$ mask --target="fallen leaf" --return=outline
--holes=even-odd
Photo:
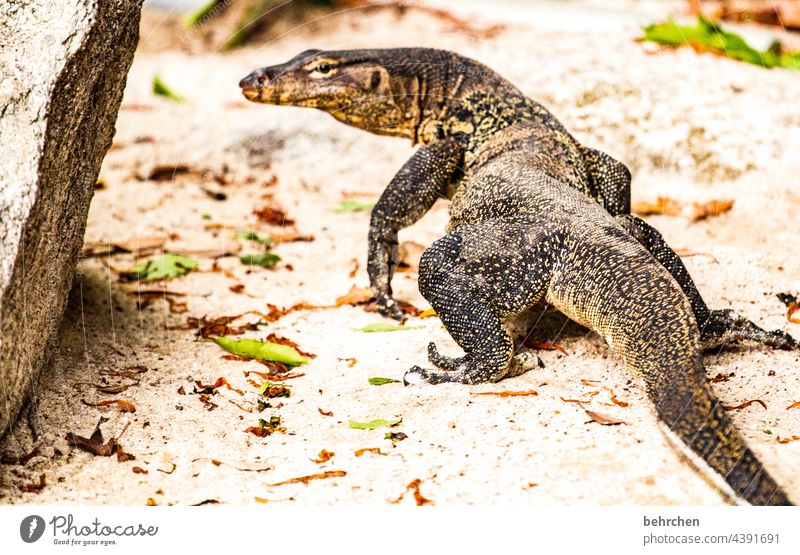
[[[295,366],[307,363],[308,359],[300,354],[292,347],[275,343],[258,341],[253,339],[247,339],[235,340],[228,337],[216,337],[213,341],[227,351],[238,356],[243,356],[254,359],[278,362],[291,366]]]
[[[766,405],[762,400],[758,399],[755,399],[744,402],[739,405],[735,406],[729,406],[723,405],[724,409],[729,411],[736,410],[740,410],[749,407],[751,404],[756,403],[760,404],[766,411],[767,407]]]
[[[241,263],[248,266],[258,266],[268,268],[274,267],[277,263],[281,261],[281,257],[278,255],[271,252],[262,252],[264,253],[257,254],[243,255],[239,258]]]
[[[219,389],[219,388],[224,386],[229,390],[234,391],[240,395],[244,395],[242,391],[231,386],[225,377],[220,377],[212,384],[204,384],[198,380],[195,381],[195,384],[199,390],[198,393],[205,394],[213,393],[213,390]]]
[[[564,347],[558,344],[554,343],[544,342],[546,343],[525,343],[528,347],[539,350],[557,350],[566,356],[570,355],[569,354]]]
[[[717,375],[709,380],[710,382],[715,383],[725,382],[728,381],[733,374],[726,374],[718,373]]]
[[[800,401],[795,401],[787,407],[786,406],[786,410],[792,409],[800,407]]]
[[[388,420],[382,419],[379,419],[366,422],[360,422],[349,420],[349,427],[355,429],[377,429],[383,427],[393,427],[399,425],[402,421],[402,419]]]
[[[148,471],[138,466],[133,466],[132,469],[131,469],[133,473],[138,474],[145,474],[145,475],[149,473]]]
[[[294,232],[285,232],[283,233],[275,233],[271,234],[274,244],[278,245],[277,244],[293,242],[309,242],[314,241],[314,236],[306,234],[301,234]]]
[[[363,288],[353,285],[347,293],[337,298],[334,306],[353,305],[363,304],[368,302],[373,298],[373,294],[371,290],[367,288]]]
[[[333,211],[340,214],[346,213],[350,213],[366,211],[370,211],[374,208],[375,204],[374,202],[363,202],[350,199],[346,199],[341,201],[339,205]]]
[[[390,502],[393,504],[397,504],[401,502],[405,495],[408,491],[412,491],[415,499],[416,505],[420,506],[428,504],[433,504],[433,501],[424,497],[420,491],[420,486],[422,482],[420,479],[415,479],[407,485],[403,493],[396,499]]]
[[[624,408],[629,406],[629,403],[619,400],[615,395],[614,391],[610,388],[604,388],[609,392],[610,396],[610,399],[613,404]]]
[[[350,358],[337,358],[337,360],[341,361],[348,362],[348,368],[352,368],[357,363],[357,359],[352,357]]]
[[[334,416],[334,413],[331,411],[325,411],[321,408],[318,408],[319,413],[324,416],[330,417]]]
[[[276,343],[282,345],[288,346],[294,349],[299,353],[304,356],[308,358],[316,358],[316,355],[302,350],[301,349],[298,344],[291,340],[282,336],[278,336],[274,333],[271,333],[267,336],[266,341]]]
[[[264,381],[260,386],[258,392],[261,396],[270,398],[285,397],[290,397],[291,393],[289,388],[282,384],[274,384],[268,381]]]
[[[776,439],[779,443],[784,444],[800,440],[800,436],[793,436],[785,438],[781,438],[780,436],[776,436]]]
[[[495,392],[491,391],[483,392],[472,392],[472,395],[483,396],[497,396],[501,397],[522,396],[538,396],[538,392],[534,390],[528,390],[524,391],[505,391]]]
[[[280,486],[289,484],[300,483],[306,484],[310,481],[315,480],[346,476],[346,472],[341,470],[332,470],[321,473],[294,478],[269,485],[272,487]]]
[[[154,95],[162,97],[175,102],[185,102],[185,98],[174,91],[162,80],[160,76],[154,74],[152,81],[152,92]]]
[[[258,465],[246,463],[242,463],[230,462],[208,457],[200,457],[192,460],[192,462],[205,461],[209,461],[215,466],[220,466],[224,465],[237,470],[242,471],[262,472],[272,470],[274,466],[266,465]]]
[[[147,281],[151,281],[163,279],[173,279],[187,274],[191,271],[199,268],[199,264],[195,259],[171,253],[167,253],[159,257],[154,258],[144,263],[139,264],[130,271],[119,274],[127,279]]]
[[[158,506],[158,503],[151,497],[149,498],[148,498],[146,502],[146,506]]]
[[[399,262],[397,270],[399,272],[408,271],[417,272],[419,268],[419,264],[422,253],[426,250],[425,246],[415,242],[409,241],[403,241],[398,248],[398,254]]]
[[[117,438],[112,438],[107,442],[104,441],[100,426],[108,420],[105,416],[100,418],[94,431],[90,437],[86,438],[70,432],[66,434],[66,440],[72,445],[78,448],[91,453],[97,456],[110,456],[115,453],[117,443],[129,426],[131,422],[127,422]]]
[[[88,257],[106,255],[119,252],[132,253],[138,257],[164,248],[167,238],[166,236],[158,236],[154,237],[137,237],[126,240],[106,242],[85,242],[81,253],[83,257]]]
[[[351,269],[347,276],[350,278],[354,278],[356,275],[358,271],[359,267],[359,263],[357,258],[353,258],[350,263],[351,265]]]
[[[267,499],[256,496],[255,495],[254,500],[259,503],[266,504],[269,502]]]
[[[37,481],[31,483],[23,484],[19,486],[21,491],[27,493],[38,493],[46,486],[45,475],[42,473]]]
[[[387,332],[404,331],[418,329],[423,329],[419,326],[407,326],[388,323],[382,323],[377,323],[369,324],[361,328],[352,328],[356,331],[367,333],[376,333]]]
[[[642,216],[653,215],[661,215],[676,216],[681,213],[683,206],[679,201],[666,197],[659,196],[655,203],[644,201],[632,203],[631,212]]]
[[[383,456],[387,456],[387,454],[382,452],[380,448],[374,447],[372,448],[362,448],[355,451],[354,453],[356,457],[361,457],[366,453],[370,453]]]
[[[313,462],[317,464],[322,464],[326,462],[332,458],[336,453],[325,450],[327,449],[322,449],[318,454],[316,459],[309,459]]]
[[[602,425],[609,425],[628,424],[623,420],[617,419],[611,416],[595,412],[584,408],[585,413],[589,416],[592,422],[598,423]]]
[[[712,216],[717,216],[731,210],[734,204],[734,200],[727,199],[725,200],[712,200],[705,203],[694,203],[693,207],[692,220],[695,221],[699,221]]]
[[[253,211],[253,214],[262,222],[271,225],[280,227],[295,224],[294,220],[287,217],[284,211],[279,208],[267,205],[266,205],[261,208]]]
[[[400,380],[393,379],[389,378],[377,377],[373,377],[368,379],[368,383],[375,386],[379,386],[391,383],[400,383]]]
[[[41,446],[44,441],[40,441],[35,443],[29,452],[23,455],[16,455],[4,454],[0,455],[0,464],[11,465],[17,465],[24,466],[30,460],[37,455]]]
[[[111,400],[107,400],[101,401],[97,403],[88,403],[85,399],[81,399],[82,403],[88,406],[93,407],[107,407],[113,405],[117,405],[121,412],[128,412],[132,413],[136,412],[136,407],[132,402],[125,400],[121,399]]]

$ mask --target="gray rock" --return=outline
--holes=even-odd
[[[0,199],[0,436],[10,426],[35,382],[39,371],[57,345],[57,333],[83,238],[88,209],[103,158],[110,145],[128,71],[138,39],[141,0],[5,0],[0,3]]]

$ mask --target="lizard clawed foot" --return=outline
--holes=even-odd
[[[767,331],[730,309],[712,311],[708,319],[701,329],[701,346],[703,350],[713,349],[735,341],[749,341],[770,346],[778,349],[789,350],[800,349],[800,343],[787,333],[780,330]]]
[[[400,320],[405,316],[397,303],[389,296],[376,296],[378,313],[384,316],[396,320]]]
[[[521,375],[537,366],[541,369],[545,367],[544,363],[538,355],[530,352],[524,352],[516,355],[511,360],[508,371],[505,375],[506,378],[513,377]]]

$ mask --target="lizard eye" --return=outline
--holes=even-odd
[[[315,72],[317,72],[322,74],[326,74],[328,73],[332,70],[332,66],[328,63],[324,62],[315,67]]]

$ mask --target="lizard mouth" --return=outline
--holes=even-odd
[[[257,74],[259,72],[254,72],[241,79],[239,85],[242,90],[242,94],[249,100],[256,102],[262,101],[263,83],[261,76]]]

